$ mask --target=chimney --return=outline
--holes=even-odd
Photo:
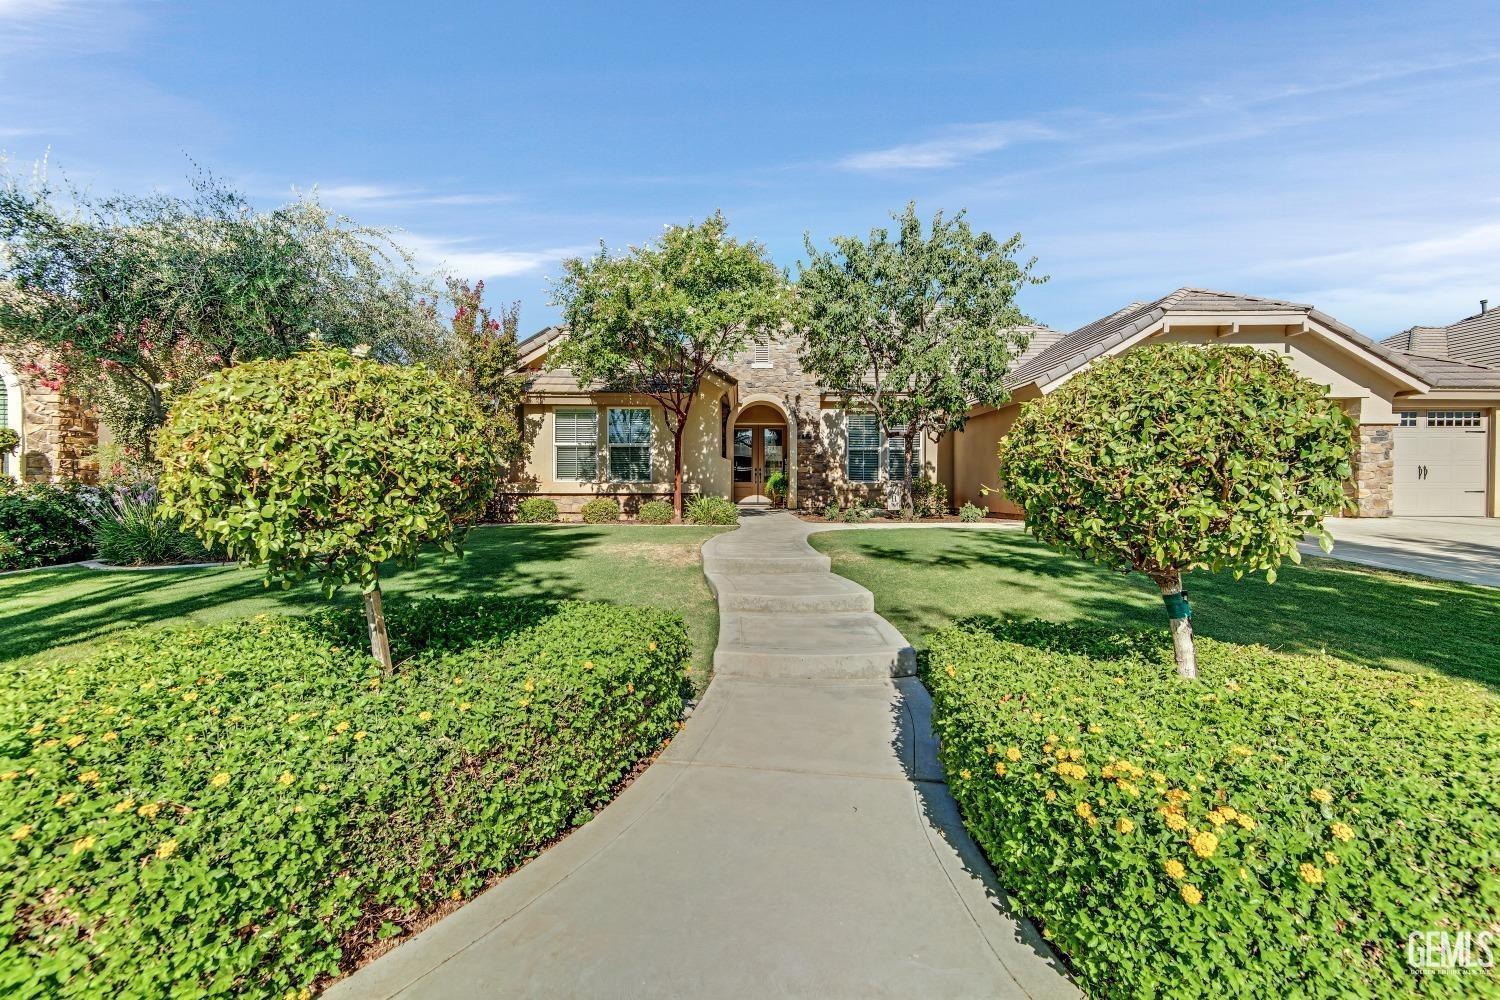
[[[1480,301],[1481,311],[1480,309],[1481,314],[1487,313],[1487,309],[1488,299],[1481,299]]]

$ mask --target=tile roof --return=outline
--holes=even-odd
[[[568,366],[551,369],[542,367],[527,372],[530,376],[523,389],[527,395],[572,395],[583,396],[603,392],[627,392],[631,390],[596,379],[581,386]],[[549,347],[567,334],[567,327],[558,325],[545,328],[519,344],[519,365],[523,368],[541,359]],[[732,384],[737,380],[719,367],[711,367],[710,371],[719,378]]]
[[[1422,378],[1421,371],[1400,352],[1381,346],[1339,321],[1307,304],[1230,292],[1184,287],[1152,302],[1136,302],[1071,332],[1013,369],[1006,381],[1007,387],[1013,390],[1032,383],[1051,383],[1068,375],[1151,327],[1171,313],[1295,313],[1308,317],[1364,350],[1418,379]]]
[[[1447,358],[1437,358],[1410,352],[1402,352],[1412,365],[1422,373],[1424,379],[1436,389],[1500,389],[1500,367],[1494,367]]]
[[[1434,358],[1471,362],[1486,365],[1500,367],[1500,308],[1494,308],[1468,317],[1450,325],[1433,327],[1417,326],[1385,339],[1382,344],[1399,350]]]

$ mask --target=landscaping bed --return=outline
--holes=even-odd
[[[476,599],[389,604],[392,641],[410,657],[384,678],[365,650],[362,619],[351,609],[300,618],[261,616],[211,627],[179,627],[131,634],[83,659],[38,663],[5,675],[0,691],[0,862],[9,876],[0,899],[0,991],[8,995],[275,995],[320,985],[417,923],[432,909],[472,895],[597,809],[632,771],[670,738],[681,712],[690,650],[681,616],[657,609]]]
[[[1500,931],[1500,699],[1480,683],[1356,666],[1325,655],[1284,655],[1260,647],[1199,640],[1199,682],[1177,679],[1164,633],[993,620],[969,622],[931,635],[925,670],[945,772],[968,827],[1019,907],[1066,957],[1085,989],[1093,996],[1462,996],[1496,991],[1489,970],[1420,973],[1407,964],[1407,937],[1418,932]]]

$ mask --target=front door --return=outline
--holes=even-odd
[[[733,498],[735,502],[770,503],[770,498],[766,490],[766,481],[772,474],[785,469],[785,442],[786,428],[782,426],[753,426],[736,428],[734,432],[733,470]]]

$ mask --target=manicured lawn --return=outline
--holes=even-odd
[[[1196,632],[1229,642],[1258,643],[1295,652],[1324,651],[1358,664],[1402,670],[1431,671],[1500,684],[1500,590],[1363,569],[1333,560],[1308,558],[1302,567],[1287,565],[1273,586],[1260,577],[1236,580],[1230,575],[1192,574],[1187,581]],[[1062,622],[1090,620],[1118,627],[1166,627],[1161,600],[1152,584],[1139,575],[1124,576],[1053,552],[1023,532],[922,528],[817,533],[810,544],[833,557],[833,570],[869,588],[875,595],[876,607],[921,650],[931,632],[968,616],[1038,618]]]
[[[392,570],[383,587],[390,605],[405,596],[462,596],[466,595],[537,596],[656,606],[683,614],[693,648],[694,676],[700,686],[706,682],[719,627],[716,606],[702,574],[697,550],[704,540],[725,529],[681,526],[581,525],[483,527],[472,534],[462,560],[428,553],[411,570]],[[264,612],[300,613],[327,606],[322,593],[313,583],[282,591],[263,588],[258,571],[236,568],[130,572],[59,568],[0,577],[0,662],[46,651],[73,656],[116,631],[133,626],[193,621],[207,623]],[[347,587],[335,600],[351,604],[358,602],[357,589]]]

